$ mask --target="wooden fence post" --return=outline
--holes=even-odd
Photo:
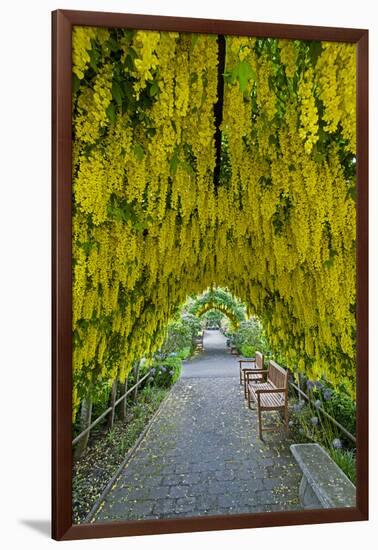
[[[112,407],[112,411],[110,413],[108,417],[108,428],[112,428],[113,424],[114,424],[115,410],[115,405],[117,389],[117,379],[115,379],[112,384],[110,399],[110,406]]]
[[[134,372],[135,384],[138,384],[139,380],[140,366],[140,361],[137,361],[134,365]],[[135,403],[137,399],[138,387],[139,386],[136,386],[134,392],[134,398],[133,396],[134,401]]]
[[[85,430],[91,423],[92,409],[92,402],[91,398],[84,398],[81,403],[80,414],[80,425],[81,431]],[[79,440],[75,448],[74,452],[74,456],[76,459],[81,457],[86,450],[89,438],[90,432],[89,432]]]
[[[125,397],[123,401],[120,404],[120,416],[121,420],[125,421],[126,420],[127,410],[127,397]],[[128,380],[127,377],[124,383],[121,387],[121,391],[123,395],[125,393],[127,392],[128,384]]]

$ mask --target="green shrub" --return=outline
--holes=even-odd
[[[355,452],[355,448],[349,448],[352,444],[349,439],[343,438],[343,432],[328,419],[317,409],[317,405],[324,406],[320,399],[311,404],[307,402],[290,399],[290,419],[289,424],[291,436],[297,443],[315,442],[324,447],[331,457],[339,466],[353,483],[355,483],[356,475]],[[312,394],[320,394],[320,390],[312,390]],[[330,391],[328,387],[326,390]]]
[[[159,354],[161,356],[168,356],[192,345],[192,332],[191,327],[180,319],[177,321],[173,321],[169,323],[167,331],[167,335],[161,348]]]
[[[356,407],[355,403],[347,394],[337,391],[333,391],[331,398],[325,403],[325,408],[330,415],[336,420],[347,430],[354,435],[356,431]]]
[[[332,458],[338,465],[341,469],[354,484],[356,483],[356,464],[355,455],[354,451],[350,450],[346,450],[338,449],[331,448],[328,452]]]
[[[192,340],[194,340],[201,332],[201,323],[199,319],[196,315],[186,312],[184,312],[181,319],[181,322],[189,328],[191,333]]]
[[[352,398],[340,389],[334,388],[324,380],[312,381],[306,380],[306,385],[307,391],[313,403],[317,403],[321,407],[342,426],[354,436],[356,432],[356,405]],[[334,432],[334,436],[341,439],[344,447],[350,448],[354,445],[349,438],[339,429],[332,425],[332,432]]]
[[[192,349],[191,347],[187,347],[185,348],[184,348],[178,352],[177,351],[177,356],[182,360],[184,360],[188,358],[191,355]]]
[[[245,357],[249,357],[250,358],[254,357],[255,353],[256,350],[255,350],[254,346],[253,346],[249,344],[242,344],[240,348],[240,350],[241,354]]]
[[[166,388],[170,387],[180,377],[182,366],[182,361],[178,355],[173,355],[172,355],[154,362],[153,366],[151,370],[151,380],[153,383],[155,385]]]
[[[242,322],[236,331],[229,333],[229,337],[232,343],[244,356],[253,357],[256,351],[259,351],[266,354],[269,349],[263,330],[261,323],[258,319],[254,318],[249,319],[249,320]]]

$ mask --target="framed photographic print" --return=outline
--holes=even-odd
[[[52,95],[53,143],[53,467],[52,494],[53,538],[68,539],[363,520],[368,518],[368,375],[367,354],[368,34],[367,30],[57,10],[53,15]]]

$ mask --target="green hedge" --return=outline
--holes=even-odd
[[[151,371],[151,375],[150,379],[154,385],[161,387],[167,388],[174,384],[180,376],[182,368],[182,362],[181,358],[177,355],[172,355],[154,362]]]

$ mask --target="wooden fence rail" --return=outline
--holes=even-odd
[[[84,430],[71,441],[73,446],[95,427],[105,417],[110,414],[114,415],[114,410],[116,406],[126,399],[127,396],[134,391],[135,392],[140,384],[150,376],[150,370],[146,375],[141,378],[119,398],[115,401],[113,405],[109,407],[95,420]],[[354,443],[356,443],[356,437],[347,430],[343,426],[321,407],[317,407],[317,410],[323,414],[327,418],[335,425]],[[311,403],[313,403],[309,396],[294,383],[290,382],[290,386],[301,396]]]
[[[321,407],[316,407],[317,411],[319,411],[335,425],[354,443],[356,443],[356,437],[347,430],[336,420],[328,413]],[[295,384],[293,382],[289,382],[290,386],[294,388],[298,393],[300,395],[305,398],[305,399],[311,403],[313,403],[313,402],[308,395]]]
[[[95,426],[104,418],[110,413],[114,414],[114,410],[116,406],[124,400],[125,400],[128,395],[135,390],[137,390],[138,386],[150,375],[150,370],[146,375],[141,378],[130,388],[120,397],[115,401],[113,405],[109,407],[95,420],[84,430],[79,434],[71,441],[73,446],[85,436]]]

